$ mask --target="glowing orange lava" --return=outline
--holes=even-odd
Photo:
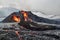
[[[18,17],[15,15],[13,15],[13,20],[16,22],[20,22],[20,17]]]
[[[25,11],[21,12],[23,13],[24,19],[26,22],[28,18],[28,15]]]

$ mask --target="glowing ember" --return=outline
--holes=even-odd
[[[15,32],[17,35],[18,37],[19,35],[18,31],[15,31]]]
[[[15,15],[13,15],[13,20],[16,22],[20,22],[20,17],[18,17]]]

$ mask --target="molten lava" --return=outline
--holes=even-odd
[[[12,15],[14,16],[12,17],[15,22],[20,22],[20,17],[15,16],[17,15]]]
[[[27,12],[23,11],[22,13],[24,17],[24,20],[27,21],[28,20],[28,16]]]

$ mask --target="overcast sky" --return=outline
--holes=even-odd
[[[2,6],[7,7],[12,7],[22,10],[24,9],[25,10],[38,11],[42,11],[44,13],[49,14],[53,14],[60,15],[60,0],[0,0],[0,8],[2,8]]]

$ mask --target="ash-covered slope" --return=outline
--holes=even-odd
[[[38,22],[46,23],[53,24],[60,24],[60,21],[53,20],[41,17],[37,17],[39,16],[33,14],[33,13],[29,11],[28,14],[29,18],[30,18],[35,21]]]

